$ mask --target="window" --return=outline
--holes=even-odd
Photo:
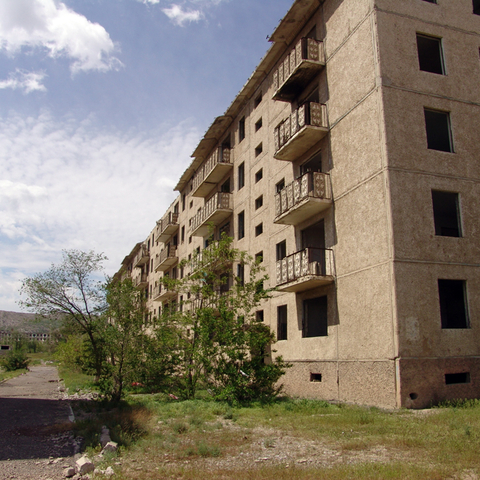
[[[179,203],[177,202],[174,206],[173,212],[174,214],[178,214],[179,212]]]
[[[244,286],[244,264],[238,264],[237,267],[237,281],[240,286]]]
[[[245,137],[245,117],[242,117],[239,122],[238,126],[239,134],[239,142],[241,142]]]
[[[463,372],[461,373],[455,373],[445,374],[445,383],[446,385],[457,384],[463,384],[470,383],[470,372]]]
[[[263,223],[261,223],[255,227],[255,236],[258,236],[262,234],[263,232]]]
[[[424,110],[428,149],[430,149],[448,152],[453,152],[452,144],[450,120],[450,116],[448,112],[430,110],[425,108]]]
[[[255,155],[256,157],[260,155],[263,151],[263,145],[261,142],[255,149]]]
[[[230,222],[227,222],[227,223],[220,227],[219,230],[219,239],[221,240],[223,234],[228,237],[229,235],[230,237]]]
[[[182,226],[181,233],[181,242],[184,243],[185,239],[185,226]]]
[[[182,197],[182,211],[185,211],[186,201],[186,194],[183,194]]]
[[[230,185],[230,178],[224,182],[221,186],[221,192],[224,193],[229,193],[231,192]]]
[[[263,169],[261,169],[257,171],[255,175],[255,181],[256,183],[262,179],[263,177]]]
[[[260,311],[256,311],[255,317],[256,315],[256,321],[259,322],[263,322],[264,320],[264,311],[262,310],[258,310]]]
[[[310,382],[322,382],[322,374],[320,373],[310,373]]]
[[[238,239],[240,239],[244,238],[245,234],[245,213],[243,210],[242,212],[238,214]]]
[[[422,0],[429,3],[431,3],[436,4],[437,2],[437,0]]]
[[[469,328],[466,300],[466,282],[463,280],[455,280],[439,279],[438,284],[440,307],[442,329],[458,329]]]
[[[287,305],[277,306],[277,340],[287,340]]]
[[[262,263],[263,261],[263,251],[260,252],[259,252],[255,255],[255,259],[256,263]]]
[[[190,203],[189,207],[190,209],[193,208],[193,199]]]
[[[435,230],[435,235],[439,236],[460,237],[462,236],[461,230],[459,208],[458,193],[438,191],[432,190],[432,196]]]
[[[244,162],[238,166],[238,190],[239,190],[244,187],[245,183],[245,166]]]
[[[433,73],[444,75],[445,73],[442,47],[442,43],[440,38],[433,37],[417,34],[417,46],[420,70]]]
[[[281,260],[286,257],[286,240],[283,240],[283,241],[276,244],[276,259],[277,261]]]
[[[303,337],[305,338],[309,337],[328,336],[327,307],[327,296],[324,296],[306,300],[303,301]]]
[[[260,94],[255,98],[254,103],[254,108],[257,108],[260,104],[262,101],[262,94],[260,91]]]
[[[285,179],[282,179],[281,181],[276,184],[275,189],[277,194],[281,192],[285,187]]]
[[[189,244],[193,243],[192,242],[192,236],[189,236]]]
[[[262,195],[256,199],[255,202],[255,209],[258,209],[262,207],[263,205],[263,195]]]
[[[473,13],[477,15],[480,15],[480,0],[473,0]]]
[[[255,131],[257,132],[262,128],[263,122],[261,117],[255,124]]]

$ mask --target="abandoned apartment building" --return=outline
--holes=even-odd
[[[444,399],[480,397],[480,161],[479,125],[480,121],[480,0],[296,0],[270,37],[271,47],[223,116],[216,118],[194,151],[193,159],[176,186],[179,195],[148,236],[123,261],[122,268],[147,295],[149,308],[154,315],[177,295],[158,284],[162,275],[179,276],[178,262],[205,246],[212,223],[216,239],[224,231],[234,238],[234,247],[262,258],[274,296],[261,304],[256,318],[267,323],[276,334],[275,352],[293,365],[282,378],[287,394],[389,407],[423,408]]]

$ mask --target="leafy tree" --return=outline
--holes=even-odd
[[[22,369],[26,369],[29,364],[29,360],[26,351],[23,349],[11,349],[0,361],[0,365],[7,371],[12,371]]]
[[[21,307],[45,316],[61,316],[74,325],[87,337],[92,356],[92,366],[97,380],[101,376],[104,357],[103,346],[103,337],[101,329],[103,325],[102,316],[106,309],[105,298],[105,291],[100,280],[95,279],[103,270],[102,264],[107,258],[102,254],[98,254],[92,251],[86,252],[75,250],[63,250],[63,262],[58,265],[52,265],[50,269],[43,273],[38,273],[24,280],[21,289],[21,294],[25,295],[26,299],[19,302]]]
[[[288,366],[281,357],[271,358],[271,346],[275,339],[269,327],[255,319],[255,310],[261,300],[267,298],[271,292],[263,287],[268,278],[263,272],[260,262],[256,262],[245,252],[232,248],[232,239],[224,234],[219,242],[214,242],[200,254],[196,254],[190,262],[182,262],[181,268],[188,271],[187,275],[180,279],[163,278],[163,285],[180,294],[180,304],[172,303],[164,307],[159,323],[164,326],[174,327],[177,337],[176,345],[179,362],[178,375],[181,394],[187,398],[193,398],[200,383],[211,390],[216,398],[233,402],[272,398],[281,390],[276,385]],[[238,276],[233,277],[233,268],[237,269]],[[249,278],[247,282],[245,272]]]

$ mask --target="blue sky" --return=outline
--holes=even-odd
[[[224,113],[269,47],[267,39],[291,6],[292,0],[64,0],[0,0],[0,184],[0,310],[18,311],[19,288],[24,277],[46,269],[61,260],[61,250],[73,248],[103,252],[107,255],[106,272],[112,275],[135,243],[144,239],[175,197],[173,189],[179,176],[191,161],[190,155],[215,117]]]

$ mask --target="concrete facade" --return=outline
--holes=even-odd
[[[234,246],[255,256],[261,252],[270,285],[279,289],[258,308],[278,338],[274,349],[293,365],[282,381],[291,395],[391,407],[423,408],[444,399],[480,397],[480,281],[479,212],[480,184],[478,130],[480,115],[479,63],[480,15],[474,14],[472,0],[403,0],[296,0],[271,37],[272,46],[225,114],[215,120],[193,154],[193,161],[177,183],[179,195],[144,242],[136,245],[122,266],[145,292],[153,315],[176,295],[158,286],[161,275],[181,275],[177,263],[205,245],[209,221],[215,224],[215,239],[225,228],[234,239]],[[438,148],[437,139],[449,146]]]

